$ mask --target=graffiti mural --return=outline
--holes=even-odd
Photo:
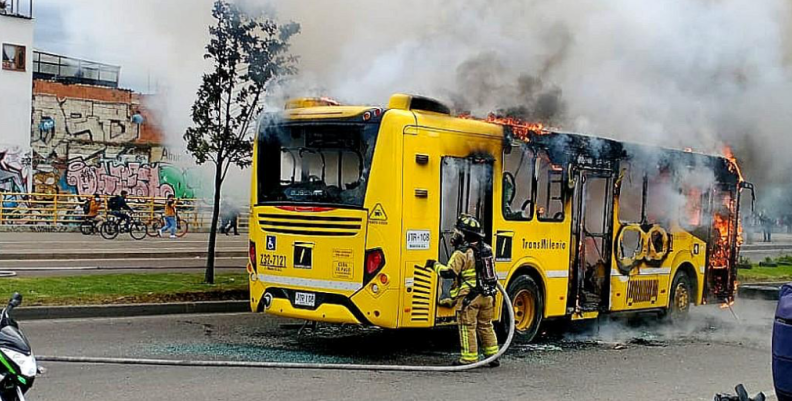
[[[32,167],[20,174],[11,169],[5,174],[0,163],[0,180],[5,176],[8,186],[18,187],[19,179],[40,197],[56,194],[89,195],[95,193],[113,195],[125,190],[132,195],[162,197],[172,194],[181,197],[196,197],[201,180],[189,170],[179,167],[179,155],[163,146],[164,136],[155,114],[146,105],[157,104],[156,99],[127,90],[75,84],[67,85],[55,81],[35,80],[33,87],[33,123],[31,130]]]
[[[175,192],[172,184],[160,184],[160,166],[156,164],[147,164],[135,162],[123,164],[117,164],[113,162],[103,162],[97,165],[89,165],[79,158],[69,161],[67,173],[67,183],[76,189],[76,194],[87,195],[98,193],[104,195],[116,195],[126,190],[132,196],[150,197],[165,197]]]
[[[31,143],[36,151],[46,157],[66,154],[66,147],[69,142],[76,140],[86,142],[117,144],[136,142],[140,133],[140,123],[141,119],[135,120],[135,105],[123,102],[105,102],[93,100],[65,98],[61,99],[53,95],[37,94],[34,100],[34,119],[37,123],[33,130]]]
[[[27,192],[29,189],[29,180],[31,165],[31,152],[18,147],[8,147],[0,146],[0,192]]]

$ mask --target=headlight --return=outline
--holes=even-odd
[[[20,367],[20,371],[19,373],[26,377],[34,377],[37,372],[37,366],[36,361],[33,355],[27,356],[19,352],[5,348],[0,348],[2,352],[13,360],[16,365]]]

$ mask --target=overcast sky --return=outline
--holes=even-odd
[[[122,51],[114,52],[108,52],[106,47],[98,46],[93,42],[84,38],[74,38],[66,25],[68,19],[63,16],[70,10],[91,5],[81,0],[68,1],[60,0],[34,0],[35,34],[35,40],[34,47],[38,50],[109,64],[121,66],[121,86],[139,91],[147,91],[149,84],[148,71],[141,71],[134,67],[134,55]]]

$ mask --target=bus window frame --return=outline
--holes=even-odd
[[[511,154],[516,151],[520,151],[522,153],[520,161],[516,171],[518,171],[524,167],[531,168],[529,179],[531,187],[528,192],[528,196],[522,203],[529,202],[528,208],[513,211],[511,216],[506,213],[506,207],[511,208],[513,200],[506,202],[504,188],[501,188],[502,193],[501,200],[501,214],[505,221],[529,222],[534,220],[536,203],[536,167],[537,159],[535,150],[524,145],[513,143],[509,145],[511,149],[508,153],[504,150],[502,161],[502,180],[506,177],[506,173],[510,173],[514,179],[513,198],[517,195],[517,177],[511,172],[506,170],[506,160],[507,154]],[[522,216],[523,211],[528,211],[528,217]]]
[[[554,223],[565,223],[567,215],[565,210],[567,197],[566,185],[563,184],[567,181],[568,168],[562,164],[553,163],[550,154],[547,150],[542,149],[535,152],[534,157],[535,162],[534,169],[534,183],[532,191],[532,198],[534,202],[534,209],[533,214],[539,222]],[[547,170],[548,179],[546,183],[547,187],[547,200],[544,206],[548,210],[551,201],[560,202],[560,218],[550,217],[543,217],[538,213],[539,201],[539,185],[542,156],[544,156],[549,166]],[[551,189],[554,182],[549,177],[553,174],[561,175],[558,183],[560,192],[560,200],[553,200]],[[560,166],[560,170],[555,168]]]
[[[646,169],[636,165],[636,168],[641,178],[641,204],[640,217],[639,221],[633,221],[622,219],[621,211],[622,209],[622,198],[624,186],[620,183],[618,190],[618,194],[614,194],[614,196],[618,195],[619,199],[619,208],[616,212],[619,223],[623,225],[636,224],[644,224],[647,220],[647,206],[648,184],[648,174]],[[627,161],[629,168],[633,168],[634,164]],[[621,169],[623,172],[628,169]]]

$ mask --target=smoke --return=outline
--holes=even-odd
[[[775,302],[748,300],[739,300],[733,307],[734,314],[728,309],[721,309],[715,306],[692,307],[689,318],[673,322],[665,322],[649,316],[642,316],[642,319],[604,318],[583,327],[574,327],[564,334],[564,339],[574,342],[583,341],[596,341],[615,345],[631,343],[658,342],[697,341],[732,343],[753,347],[770,348]]]
[[[493,110],[543,120],[570,130],[588,132],[619,139],[721,154],[725,145],[732,146],[745,167],[747,177],[765,185],[759,188],[779,187],[789,182],[786,152],[792,140],[786,129],[791,126],[792,82],[790,66],[790,27],[792,4],[783,0],[679,0],[649,4],[620,0],[605,2],[564,0],[552,2],[510,0],[496,3],[481,1],[454,3],[431,0],[381,4],[359,1],[324,3],[277,2],[273,7],[281,17],[302,22],[304,30],[294,49],[301,55],[304,74],[292,94],[329,94],[346,102],[383,104],[393,91],[406,91],[439,97],[459,109],[483,115]]]
[[[765,193],[792,183],[786,172],[792,165],[786,153],[792,141],[786,130],[792,126],[792,17],[792,4],[785,0],[675,0],[659,2],[561,0],[552,2],[519,0],[450,2],[437,0],[310,2],[243,1],[243,6],[264,11],[282,21],[293,20],[302,24],[302,33],[294,39],[293,51],[301,57],[301,75],[281,91],[280,96],[329,95],[348,103],[385,104],[392,92],[411,92],[440,98],[459,110],[481,115],[494,111],[542,121],[567,129],[639,142],[720,154],[724,145],[730,145],[744,165],[747,178],[758,182]],[[205,64],[202,58],[210,19],[211,0],[137,1],[79,0],[60,7],[74,54],[124,65],[124,81],[138,89],[147,87],[149,73],[169,99],[165,121],[177,140],[189,120],[189,110]],[[39,4],[53,5],[58,0],[42,0]]]

